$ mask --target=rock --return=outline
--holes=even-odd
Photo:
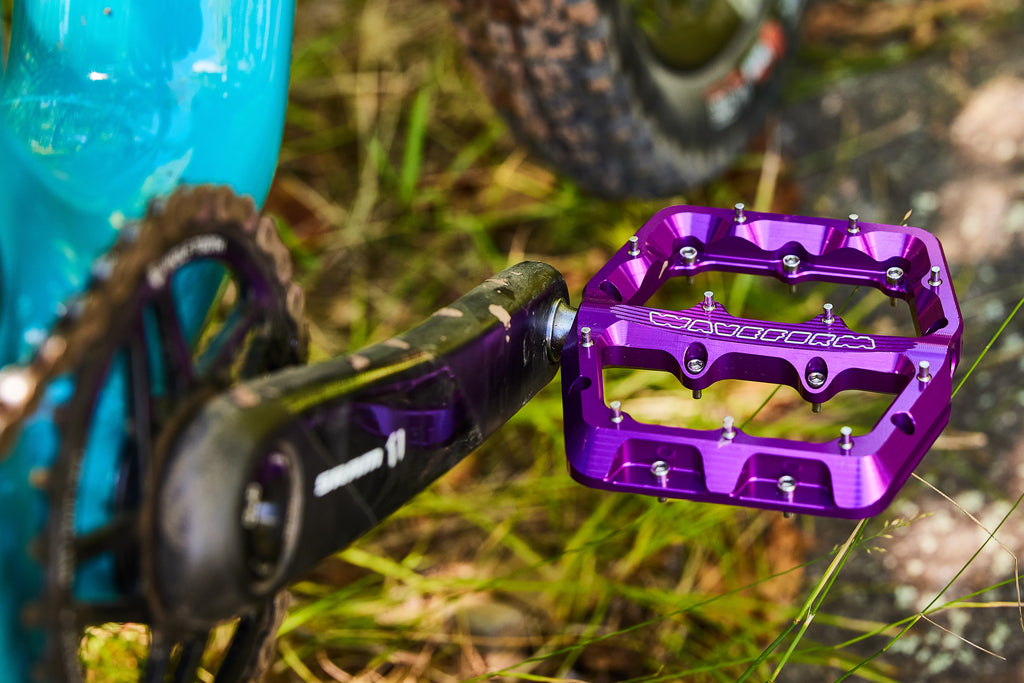
[[[1024,160],[1024,79],[1010,76],[996,76],[974,92],[963,109],[955,119],[951,128],[951,140],[959,152],[972,161],[985,165],[1002,165]]]

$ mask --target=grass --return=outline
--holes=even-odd
[[[563,464],[559,393],[555,385],[541,394],[484,448],[358,545],[342,552],[293,589],[300,603],[283,627],[277,680],[463,680],[502,668],[504,677],[575,677],[600,668],[615,681],[650,674],[679,663],[712,681],[730,677],[713,664],[749,659],[792,614],[786,605],[798,594],[800,557],[795,553],[765,551],[768,537],[800,543],[790,525],[757,513],[684,503],[663,505],[647,499],[602,495],[570,482]],[[300,6],[288,138],[270,207],[282,218],[304,273],[319,355],[331,355],[392,336],[508,264],[530,257],[551,261],[565,273],[574,292],[663,202],[606,203],[587,198],[518,149],[465,72],[441,5],[392,2]],[[731,204],[755,193],[760,160],[750,159],[747,170],[684,201]],[[510,615],[514,634],[479,635],[491,613]],[[385,47],[372,29],[386,23],[390,28]]]
[[[852,528],[847,542],[823,557],[809,550],[816,523],[748,510],[601,493],[579,487],[566,475],[561,434],[561,401],[557,383],[540,394],[485,446],[363,540],[328,560],[292,588],[297,600],[282,628],[270,681],[673,681],[772,680],[799,665],[819,678],[851,672],[865,680],[893,680],[886,656],[910,629],[954,610],[1017,609],[980,592],[949,598],[954,579],[924,608],[890,624],[829,612],[828,598],[843,589],[843,566],[853,554],[870,553],[888,535],[912,533],[920,518],[885,517]],[[742,200],[763,211],[788,209],[792,168],[761,142],[725,178],[684,196],[658,201],[608,202],[586,196],[519,148],[468,77],[442,5],[436,2],[307,0],[299,5],[287,136],[268,208],[277,215],[307,291],[316,359],[351,351],[407,328],[503,267],[529,257],[551,262],[565,274],[573,294],[652,213],[672,201],[725,207]],[[812,36],[794,76],[790,97],[802,97],[850,74],[892,66],[925,51],[971,44],[1004,11],[998,1],[913,0],[909,3],[821,2],[828,11],[882,15],[881,30],[862,36],[852,21]],[[732,386],[680,411],[665,379],[632,373],[609,376],[607,385],[631,413],[647,408],[666,420],[716,420],[727,411],[766,435],[795,432],[826,439],[840,411],[854,424],[870,425],[880,409],[855,402],[844,408],[833,404],[818,425],[802,401],[790,392]],[[683,302],[709,287],[722,292],[731,313],[799,321],[815,315],[826,300],[844,304],[846,320],[875,329],[904,325],[906,319],[870,297],[803,288],[798,299],[743,278],[697,282],[674,293]],[[126,625],[115,634],[92,633],[82,649],[104,672],[113,672],[145,650],[145,635]],[[899,131],[881,130],[838,141],[832,157],[848,158],[880,146]],[[887,13],[886,5],[927,9],[923,13]],[[827,163],[825,154],[799,162],[813,169]],[[925,23],[952,26],[936,38]],[[976,12],[978,22],[955,18],[962,11]],[[11,0],[0,0],[0,12],[9,15]],[[864,657],[860,644],[879,644]],[[135,680],[112,673],[102,680]]]
[[[451,681],[474,680],[698,681],[771,680],[796,663],[821,672],[855,671],[863,680],[893,680],[883,652],[863,660],[855,645],[898,636],[936,611],[986,608],[981,594],[950,601],[942,593],[923,611],[897,623],[877,623],[827,612],[827,598],[843,584],[842,565],[852,554],[872,552],[879,538],[913,529],[917,519],[884,518],[852,528],[848,542],[828,557],[807,553],[815,522],[740,509],[603,494],[570,482],[563,465],[559,393],[556,385],[543,392],[484,447],[358,544],[338,554],[293,588],[298,601],[283,627],[271,681]],[[332,3],[300,2],[287,137],[269,208],[279,216],[308,291],[317,357],[347,352],[402,331],[503,267],[528,257],[548,261],[564,272],[573,293],[650,215],[670,201],[725,206],[753,199],[757,209],[787,209],[787,167],[770,151],[749,153],[726,178],[690,194],[656,202],[608,202],[586,196],[518,148],[465,71],[442,5],[404,0]],[[937,38],[902,14],[889,15],[890,27],[868,36],[837,30],[812,37],[791,88],[798,98],[852,72],[890,67],[926,50],[970,43],[1002,9],[996,1],[972,4],[981,21],[958,21],[960,5],[920,0],[929,21],[954,27]],[[700,413],[715,414],[725,403],[736,415],[767,416],[765,430],[807,429],[807,406],[794,396],[729,391],[725,400],[706,395]],[[799,321],[817,313],[827,293],[766,294],[747,279],[728,284],[728,309],[768,317],[781,311]],[[659,397],[668,387],[657,378],[623,375],[606,380],[625,404]],[[859,298],[848,302],[847,315],[872,327],[904,324],[883,302]],[[847,156],[886,144],[883,130],[836,149]],[[829,643],[813,642],[812,621],[842,635]],[[884,14],[882,4],[830,3],[828,7]]]

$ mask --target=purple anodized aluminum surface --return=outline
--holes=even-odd
[[[945,260],[938,240],[923,230],[907,227],[747,212],[738,205],[735,211],[682,206],[668,208],[655,215],[586,286],[579,312],[561,356],[566,444],[570,472],[577,481],[596,488],[846,518],[873,516],[886,507],[949,420],[953,373],[960,356],[962,322]],[[602,370],[611,366],[664,371],[674,374],[687,389],[700,390],[728,378],[793,386],[810,403],[823,403],[844,390],[859,390],[895,394],[892,404],[869,433],[853,436],[845,429],[827,443],[751,436],[726,419],[720,429],[706,430],[647,424],[636,421],[615,402],[605,404]],[[770,275],[790,284],[819,281],[874,287],[892,297],[908,301],[921,334],[917,337],[880,336],[853,331],[830,309],[804,323],[786,324],[734,317],[708,293],[687,310],[658,310],[643,305],[668,279],[712,270]]]

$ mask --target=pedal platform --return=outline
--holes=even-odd
[[[733,210],[677,206],[658,212],[585,287],[577,318],[561,354],[566,449],[570,472],[578,482],[600,489],[845,518],[866,518],[886,507],[949,421],[953,374],[960,357],[962,322],[945,258],[937,238],[918,228],[858,222],[747,212],[739,205]],[[603,372],[610,366],[669,372],[694,393],[728,378],[789,386],[812,404],[825,404],[842,391],[857,390],[895,395],[890,407],[868,433],[854,435],[844,426],[831,441],[819,442],[752,436],[726,416],[718,429],[698,429],[640,423],[604,395]],[[907,300],[921,335],[908,337],[867,334],[849,329],[838,312],[828,308],[808,322],[789,324],[734,317],[708,291],[686,310],[661,310],[644,305],[668,280],[715,270],[772,276],[787,283],[826,282],[874,288],[895,299]]]

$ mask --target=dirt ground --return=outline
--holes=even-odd
[[[1024,27],[1019,23],[979,49],[936,54],[881,71],[836,82],[816,98],[791,103],[780,115],[783,155],[793,166],[801,213],[840,217],[857,212],[864,221],[898,223],[911,208],[909,223],[937,233],[953,268],[965,324],[962,376],[1024,294],[1024,48]],[[987,358],[955,398],[950,427],[916,473],[958,501],[961,510],[913,478],[883,518],[926,516],[876,544],[886,552],[859,553],[847,567],[821,611],[849,618],[892,622],[921,610],[953,578],[986,537],[1024,491],[1024,315],[1010,322]],[[1024,681],[1024,626],[1016,607],[951,610],[920,623],[879,660],[894,679],[906,681]],[[1018,559],[1024,558],[1024,512],[1016,509],[986,548],[945,594],[941,603],[1014,577]],[[816,522],[818,551],[825,552],[848,536],[853,523],[823,520]],[[849,638],[851,632],[815,625],[808,636],[833,645]],[[1013,584],[977,596],[976,601],[1016,601]],[[872,654],[890,640],[879,636],[850,648],[862,656]],[[822,674],[791,666],[783,681],[817,680]]]

